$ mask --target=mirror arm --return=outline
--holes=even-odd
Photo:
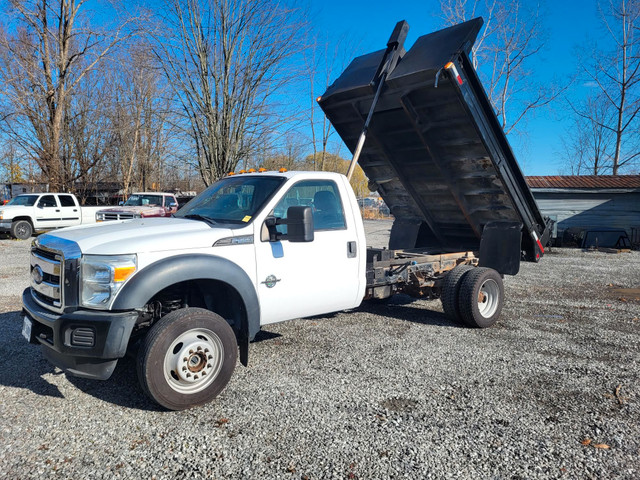
[[[286,224],[284,219],[274,217],[270,216],[265,219],[265,224],[267,227],[269,234],[269,241],[274,242],[278,241],[282,239],[287,236],[280,233],[276,230],[276,225]]]

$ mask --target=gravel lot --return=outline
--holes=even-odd
[[[523,263],[519,276],[505,278],[506,302],[499,324],[485,331],[461,328],[445,320],[439,301],[413,301],[400,295],[387,304],[364,304],[354,311],[269,326],[251,346],[249,369],[240,366],[222,396],[207,406],[184,412],[164,412],[144,397],[136,380],[133,360],[121,361],[112,379],[102,383],[67,377],[44,361],[38,348],[25,343],[20,334],[20,293],[28,283],[28,241],[0,240],[0,478],[267,478],[271,479],[484,478],[640,478],[640,252],[613,254],[554,249],[538,264]],[[383,244],[390,223],[367,222],[370,244]]]

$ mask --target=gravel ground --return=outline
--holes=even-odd
[[[14,479],[41,478],[266,478],[270,479],[487,478],[509,479],[552,478],[640,478],[640,251],[618,255],[554,249],[538,264],[523,263],[519,276],[505,278],[506,301],[499,324],[485,331],[460,328],[444,319],[439,301],[414,301],[400,295],[387,304],[366,303],[354,311],[269,326],[251,346],[249,369],[239,365],[227,389],[210,405],[184,412],[164,412],[141,394],[132,360],[121,361],[110,381],[94,382],[66,376],[46,363],[37,347],[27,345],[20,336],[19,294],[28,282],[28,242],[0,240],[0,477]],[[380,244],[388,233],[389,223],[367,222],[370,244]]]

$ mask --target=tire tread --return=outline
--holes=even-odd
[[[466,264],[454,267],[446,276],[443,282],[441,293],[441,303],[446,317],[452,321],[457,322],[461,322],[458,299],[461,281],[465,274],[466,274],[475,267]]]

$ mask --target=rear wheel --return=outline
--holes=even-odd
[[[441,301],[445,315],[452,321],[457,322],[461,321],[459,306],[459,293],[462,276],[474,268],[474,267],[467,265],[458,265],[449,272],[444,279],[441,290]]]
[[[502,279],[498,272],[489,268],[477,267],[470,271],[462,278],[459,295],[459,308],[461,317],[468,326],[480,328],[484,328],[492,326],[497,320],[499,316],[503,305],[504,297],[504,289]]]
[[[11,230],[11,235],[15,238],[23,240],[29,239],[33,233],[33,228],[30,222],[26,220],[18,220],[13,222],[12,221]]]
[[[207,310],[198,308],[185,308],[170,313],[157,322],[146,335],[138,353],[137,370],[140,383],[144,391],[161,406],[171,410],[182,410],[207,403],[215,398],[228,383],[235,368],[237,356],[237,342],[233,330],[223,318],[216,314]]]

